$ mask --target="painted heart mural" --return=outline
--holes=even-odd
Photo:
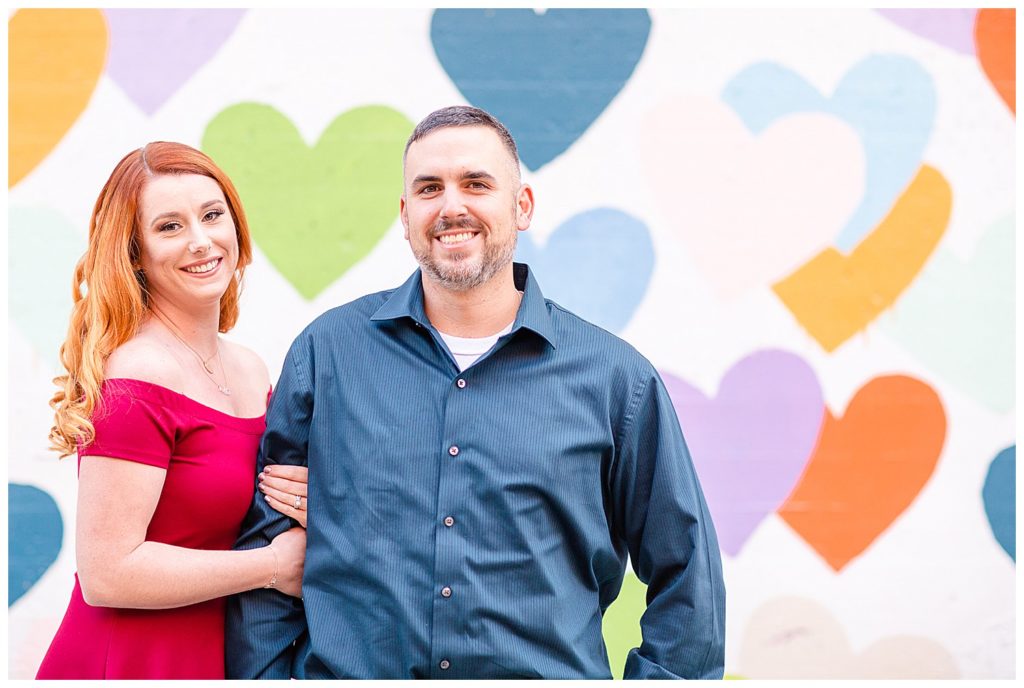
[[[890,635],[877,640],[859,652],[853,648],[846,630],[830,611],[817,601],[799,597],[782,597],[768,601],[753,612],[743,634],[739,654],[741,672],[746,678],[763,680],[840,679],[958,679],[962,675],[948,649],[928,638],[909,635]]]
[[[663,219],[690,252],[694,266],[722,299],[734,299],[745,291],[779,281],[830,246],[864,196],[865,156],[857,134],[845,121],[826,113],[800,113],[778,119],[754,135],[733,110],[716,100],[691,97],[677,97],[662,101],[646,118],[639,134],[643,166]]]
[[[49,363],[55,371],[61,370],[58,350],[66,336],[72,306],[71,287],[74,267],[86,248],[86,230],[77,231],[65,217],[53,209],[42,207],[15,207],[8,210],[9,281],[19,287],[10,291],[9,302],[9,315],[20,331],[32,344],[38,355]]]
[[[213,56],[231,36],[246,11],[233,9],[104,9],[110,32],[110,48],[107,73],[146,114],[152,115]]]
[[[799,481],[777,513],[837,572],[868,548],[877,537],[887,530],[915,499],[934,471],[945,442],[947,421],[944,408],[936,392],[925,383],[907,376],[896,375],[874,378],[855,393],[842,417],[827,409],[817,445]]]
[[[529,9],[439,9],[434,12],[429,33],[439,63],[468,102],[493,114],[508,127],[516,141],[522,161],[530,170],[537,170],[569,148],[589,128],[627,83],[644,51],[652,23],[645,9],[550,9],[542,13]]]
[[[962,259],[948,250],[939,249],[893,309],[879,319],[879,328],[932,370],[959,389],[997,412],[1006,413],[1014,408],[1015,398],[1015,217],[1011,215],[1000,220],[987,229],[969,257]]]
[[[1015,8],[986,8],[978,11],[975,33],[978,57],[981,67],[997,92],[1013,113],[1015,113],[1015,69],[1016,65],[1015,32]]]
[[[535,271],[547,297],[584,318],[610,331],[618,332],[626,326],[644,297],[654,265],[654,249],[647,226],[636,218],[622,211],[611,208],[597,208],[577,214],[560,225],[541,248],[530,236],[530,232],[519,233],[516,259],[530,265]]]
[[[1015,505],[1016,472],[1015,467],[1015,445],[1000,452],[992,461],[987,472],[982,492],[984,509],[993,534],[1000,547],[1015,561],[1016,522]]]
[[[971,55],[975,55],[974,28],[978,10],[971,8],[957,8],[923,9],[875,9],[877,13],[894,23],[909,31],[959,53]]]
[[[847,255],[833,248],[827,249],[789,276],[774,285],[773,289],[797,320],[825,350],[831,352],[876,319],[886,309],[891,307],[916,276],[932,253],[946,230],[952,208],[952,194],[949,184],[937,170],[925,165],[878,227]]]
[[[385,106],[363,106],[338,115],[312,146],[306,144],[296,126],[273,106],[245,102],[225,109],[206,126],[201,148],[225,170],[239,191],[255,242],[268,259],[304,298],[311,300],[371,251],[397,218],[402,186],[402,153],[414,125],[403,114]]]
[[[936,112],[936,94],[933,79],[916,61],[900,55],[872,55],[855,65],[842,79],[831,96],[827,98],[795,71],[776,63],[758,63],[743,70],[726,85],[721,98],[737,113],[752,132],[760,133],[778,119],[800,112],[821,112],[836,116],[853,128],[859,136],[866,156],[865,191],[861,202],[835,240],[835,247],[844,252],[853,249],[889,213],[893,203],[919,173],[924,149],[930,138]]]
[[[8,86],[9,127],[8,134],[8,187],[12,187],[25,177],[50,153],[79,117],[89,102],[104,67],[108,43],[107,28],[101,11],[91,9],[20,9],[10,18],[8,28],[9,79]]]
[[[723,377],[716,396],[711,398],[679,378],[667,373],[662,376],[678,416],[713,519],[720,546],[724,553],[735,557],[761,521],[780,507],[793,489],[814,449],[825,411],[821,389],[814,371],[799,356],[779,350],[766,350],[753,353],[734,365]]]
[[[53,498],[45,491],[34,486],[10,483],[8,489],[9,544],[8,549],[8,606],[12,606],[35,584],[56,560],[61,548],[63,537],[63,523],[59,509]]]

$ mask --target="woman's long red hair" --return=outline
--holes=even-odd
[[[236,227],[239,259],[234,277],[220,302],[219,330],[226,333],[237,321],[239,299],[245,267],[251,262],[252,250],[248,226],[237,191],[225,173],[205,154],[184,144],[169,142],[153,142],[126,155],[116,166],[100,193],[90,219],[88,248],[75,267],[72,289],[74,303],[66,340],[60,350],[61,361],[68,374],[53,379],[59,388],[49,403],[56,416],[49,437],[52,447],[63,457],[90,443],[95,435],[91,420],[104,378],[104,363],[112,352],[135,335],[147,312],[148,304],[145,276],[135,268],[139,262],[139,203],[144,186],[154,176],[168,174],[197,174],[213,178],[223,191]]]

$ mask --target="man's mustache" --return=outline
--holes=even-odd
[[[435,237],[446,231],[453,229],[474,229],[479,231],[483,229],[482,223],[470,217],[461,217],[453,221],[445,219],[439,219],[432,230],[432,236]]]

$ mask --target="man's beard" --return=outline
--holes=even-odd
[[[486,283],[508,265],[514,257],[517,239],[517,233],[513,230],[511,240],[502,244],[486,241],[483,251],[472,259],[456,252],[449,260],[441,261],[434,260],[430,243],[423,251],[414,251],[415,256],[423,271],[441,287],[454,291],[467,291]],[[482,226],[475,219],[463,218],[454,222],[439,220],[430,234],[430,242],[441,233],[454,228],[469,228],[482,232]]]

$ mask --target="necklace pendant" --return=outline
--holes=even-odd
[[[219,391],[223,394],[227,396],[231,396],[231,391],[230,389],[220,385],[217,385]]]

